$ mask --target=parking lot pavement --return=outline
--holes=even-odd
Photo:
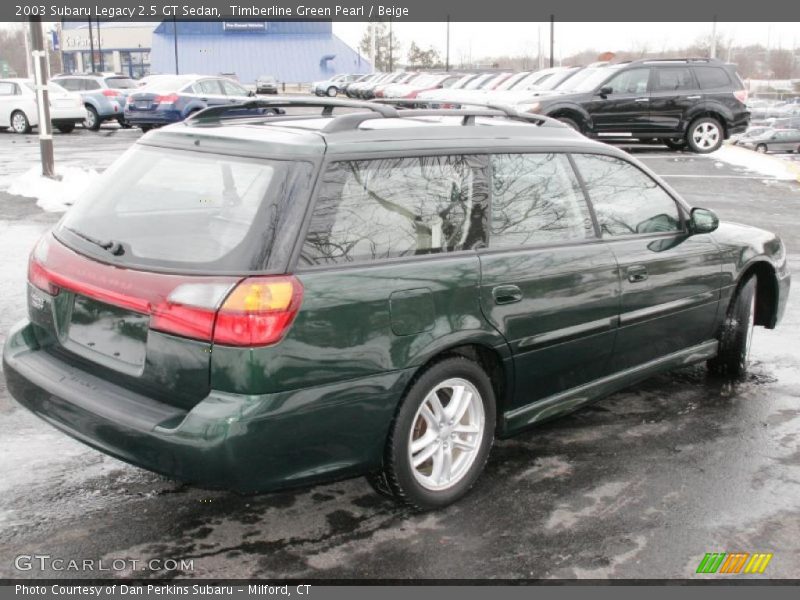
[[[249,496],[192,488],[127,465],[78,444],[26,412],[10,399],[0,376],[0,577],[42,577],[41,571],[15,571],[14,556],[39,552],[62,558],[192,559],[194,570],[177,573],[142,571],[138,576],[402,578],[691,578],[704,553],[718,551],[774,552],[766,575],[775,578],[800,578],[800,304],[795,293],[780,329],[755,331],[752,374],[737,384],[709,378],[701,365],[661,375],[573,414],[496,444],[485,472],[472,493],[458,504],[438,513],[413,514],[374,494],[362,478],[287,492]],[[776,230],[784,236],[795,273],[800,265],[800,183],[780,181],[711,158],[642,146],[630,149],[693,203],[715,209],[723,219],[737,220]],[[0,343],[11,324],[24,315],[24,287],[27,253],[36,239],[58,216],[40,212],[31,201],[0,192],[0,273],[4,292],[0,298]],[[57,159],[101,167],[123,151],[138,133],[108,130],[96,135],[86,131],[57,142]],[[23,171],[36,159],[35,140],[0,134],[0,166]],[[48,576],[91,577],[98,573],[48,572]]]

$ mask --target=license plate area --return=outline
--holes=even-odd
[[[79,295],[75,295],[66,333],[65,348],[89,360],[117,370],[131,374],[141,373],[145,363],[148,331],[149,327],[149,316],[107,304]]]
[[[151,103],[148,101],[137,101],[133,103],[134,108],[142,110],[150,110],[151,108]]]

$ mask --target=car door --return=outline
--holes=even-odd
[[[646,130],[649,122],[649,95],[648,88],[650,72],[650,67],[636,67],[619,72],[599,87],[590,101],[584,106],[591,117],[595,133],[609,137],[629,136],[633,133]]]
[[[10,126],[10,115],[14,108],[15,96],[15,84],[12,82],[0,81],[0,127],[6,127]]]
[[[216,106],[229,104],[230,100],[225,94],[219,79],[208,78],[200,80],[193,85],[199,100],[207,106]]]
[[[488,248],[479,251],[481,267],[480,300],[484,314],[506,339],[513,355],[515,383],[511,409],[518,408],[603,376],[607,374],[615,336],[619,286],[616,261],[612,252],[598,237],[584,196],[568,156],[562,153],[491,155],[491,224]]]
[[[654,133],[682,133],[688,111],[702,102],[702,95],[691,69],[687,66],[670,66],[651,68],[650,85],[649,118],[650,126],[648,130]]]
[[[690,235],[686,228],[686,213],[667,190],[637,166],[621,158],[594,154],[575,154],[573,158],[584,182],[605,242],[617,258],[621,285],[620,326],[616,340],[612,369],[617,372],[699,344],[713,338],[722,280],[721,260],[718,248],[710,235]]]

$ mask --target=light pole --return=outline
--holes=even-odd
[[[174,48],[175,70],[175,74],[178,75],[179,73],[178,50],[178,35],[176,18],[173,14],[173,22],[174,44]]]
[[[47,87],[48,72],[47,55],[45,49],[41,21],[39,16],[31,16],[30,21],[31,53],[33,60],[34,81],[37,100],[38,124],[42,170],[42,175],[49,178],[55,177],[52,131],[52,124],[50,119],[49,100],[49,93]]]
[[[450,14],[447,15],[446,24],[446,72],[449,72],[450,64]]]
[[[554,68],[554,15],[551,15],[550,20],[550,51],[549,64],[550,68]]]

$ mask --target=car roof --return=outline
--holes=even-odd
[[[478,111],[469,124],[465,124],[465,117],[456,111],[425,111],[403,110],[403,117],[394,118],[377,116],[361,112],[349,114],[365,117],[357,126],[330,127],[338,116],[295,115],[251,117],[205,121],[200,118],[191,119],[153,131],[140,140],[143,144],[247,156],[309,158],[323,155],[394,152],[415,153],[437,153],[445,151],[467,151],[471,153],[484,153],[488,151],[531,150],[545,148],[618,154],[618,150],[587,138],[565,125],[543,117],[544,122],[538,125],[499,116],[483,116],[487,111]]]

